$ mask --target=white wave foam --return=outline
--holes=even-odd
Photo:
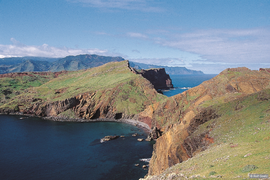
[[[140,160],[140,161],[147,162],[149,163],[151,159],[152,158],[143,158],[141,159]]]

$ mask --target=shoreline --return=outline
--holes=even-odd
[[[1,114],[6,115],[13,115],[29,117],[37,117],[45,120],[61,122],[114,122],[130,124],[137,127],[141,129],[146,133],[149,134],[151,131],[150,127],[145,123],[141,122],[137,120],[131,119],[118,119],[120,120],[112,119],[100,118],[88,120],[88,119],[73,118],[61,117],[55,117],[51,116],[43,117],[30,114],[11,113],[7,114],[3,113],[0,113],[1,116]]]

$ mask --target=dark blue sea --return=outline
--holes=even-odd
[[[181,93],[191,88],[199,85],[203,82],[208,80],[211,79],[217,75],[215,74],[206,74],[202,75],[170,75],[171,79],[172,79],[172,83],[174,87],[174,89],[163,91],[163,94],[169,97],[170,97],[177,94]]]
[[[60,179],[71,180],[107,180],[136,180],[146,175],[147,171],[141,166],[148,163],[139,160],[145,158],[150,158],[153,150],[153,143],[145,141],[139,143],[136,138],[146,138],[147,134],[143,130],[129,124],[112,122],[93,122],[89,123],[67,122],[58,122],[50,121],[34,117],[0,115],[0,180],[37,180],[56,180]],[[175,88],[169,91],[162,92],[168,96],[172,96],[200,84],[204,81],[210,79],[216,75],[187,75],[183,76],[170,76]],[[100,143],[100,139],[107,135],[123,135],[126,137],[113,140],[108,142]],[[132,137],[133,133],[138,133],[140,136]],[[139,164],[138,168],[134,164]]]
[[[151,142],[137,142],[138,137],[146,138],[146,133],[142,130],[129,124],[113,122],[94,122],[90,123],[66,122],[55,122],[32,117],[27,117],[24,119],[19,119],[23,116],[16,116],[0,115],[0,180],[49,180],[57,180],[61,179],[70,180],[81,180],[85,179],[90,180],[108,179],[113,180],[132,180],[138,179],[147,174],[147,170],[142,169],[142,165],[147,163],[139,160],[143,158],[151,158],[153,148]],[[126,137],[102,143],[100,143],[100,139],[107,135],[123,135]],[[133,133],[139,133],[137,137],[132,136]],[[139,163],[139,168],[133,165]]]

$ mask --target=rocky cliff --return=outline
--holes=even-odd
[[[154,87],[170,86],[171,82],[166,82],[169,78],[163,69],[138,72],[129,66],[128,60],[121,62],[113,62],[94,68],[71,72],[61,75],[57,75],[53,78],[39,86],[30,86],[26,89],[23,88],[19,93],[4,100],[1,98],[0,112],[5,113],[16,112],[46,117],[84,119],[90,121],[97,118],[106,118],[119,119],[130,118],[138,120],[147,124],[153,129],[151,135],[156,141],[149,168],[149,175],[156,175],[162,173],[168,168],[195,156],[199,153],[205,150],[212,144],[220,140],[213,136],[212,132],[217,131],[215,121],[220,118],[226,113],[230,115],[232,111],[241,112],[239,111],[248,112],[242,108],[250,105],[242,102],[245,97],[257,93],[256,97],[250,100],[256,102],[256,106],[263,105],[263,113],[270,112],[268,103],[270,99],[269,91],[263,91],[270,89],[270,76],[269,69],[260,69],[260,71],[253,71],[246,68],[240,68],[226,69],[217,76],[212,79],[182,93],[168,98],[158,93]],[[4,75],[0,80],[5,79],[8,85],[4,85],[5,88],[19,89],[23,85],[18,83],[31,81],[33,79],[27,79],[23,81],[24,77],[30,77],[39,78],[34,74],[29,74],[16,74]],[[164,82],[160,85],[154,83],[161,75]],[[232,110],[221,110],[224,104],[229,104]],[[17,76],[21,78],[14,84],[14,80]],[[259,123],[264,116],[259,115]],[[202,130],[197,130],[202,126],[206,127]],[[266,136],[266,141],[270,138]],[[266,119],[270,116],[269,116],[265,115]]]
[[[193,156],[197,153],[204,150],[208,144],[212,143],[214,139],[208,135],[210,130],[197,135],[196,137],[190,138],[191,134],[195,131],[198,126],[212,119],[219,117],[215,110],[210,108],[208,108],[215,104],[220,104],[232,101],[250,94],[258,92],[264,89],[270,88],[270,74],[266,71],[252,71],[246,68],[237,68],[233,69],[227,69],[209,81],[204,82],[200,85],[182,93],[166,99],[149,106],[139,116],[140,121],[150,121],[152,128],[158,127],[162,132],[162,136],[157,139],[152,157],[150,162],[149,175],[159,174],[169,167],[177,163],[182,162]]]
[[[167,154],[168,159],[175,157],[180,158],[186,156],[187,160],[183,160],[181,163],[175,164],[160,173],[153,173],[146,178],[147,180],[168,179],[245,179],[249,178],[249,174],[267,174],[270,172],[269,165],[269,158],[270,139],[269,135],[270,129],[270,109],[269,105],[270,99],[270,88],[230,101],[223,103],[217,103],[205,109],[194,117],[187,129],[188,137],[183,140],[176,136],[173,136],[173,132],[170,130],[166,133],[167,142],[159,141],[164,145],[168,145],[168,141],[172,141],[175,146],[170,145],[171,152],[176,154]],[[175,126],[175,132],[181,134]],[[162,147],[166,149],[167,146]],[[162,153],[169,153],[165,151]]]
[[[137,70],[133,70],[137,72],[136,73],[140,74],[145,78],[151,82],[154,86],[154,87],[157,91],[171,89],[169,88],[173,88],[173,86],[172,81],[170,77],[166,72],[164,68],[158,68],[156,69],[151,69],[136,71]]]
[[[40,86],[27,89],[25,91],[14,97],[0,107],[0,111],[4,113],[15,112],[19,112],[25,114],[31,114],[39,116],[66,117],[85,119],[89,120],[99,118],[111,118],[115,119],[132,118],[136,119],[138,113],[144,110],[146,106],[165,98],[166,97],[156,92],[150,81],[135,73],[129,66],[128,61],[123,61],[121,62],[112,62],[99,67],[80,71],[69,72],[63,76],[59,76]],[[10,77],[28,75],[28,73],[24,74],[20,73],[21,74],[9,74]]]

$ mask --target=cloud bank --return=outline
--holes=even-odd
[[[50,57],[65,57],[70,55],[87,54],[110,55],[109,54],[107,50],[93,49],[77,49],[64,47],[60,48],[49,46],[48,44],[44,44],[40,46],[37,46],[25,45],[21,43],[13,38],[11,38],[11,42],[14,44],[8,45],[4,45],[0,44],[0,58],[7,57],[18,57],[29,56]]]
[[[154,1],[152,0],[68,0],[66,1],[77,3],[81,3],[85,6],[88,6],[97,8],[116,9],[135,10],[151,12],[159,12],[163,10],[157,7],[153,7],[152,5],[149,5],[154,3]]]
[[[183,29],[178,31],[166,29],[162,31],[160,29],[159,33],[148,31],[144,33],[134,32],[127,34],[129,37],[147,40],[162,46],[177,49],[183,52],[187,52],[198,55],[198,58],[188,59],[176,57],[172,58],[159,59],[158,57],[151,59],[134,59],[138,62],[146,62],[151,64],[155,64],[173,66],[184,66],[196,70],[201,70],[206,73],[211,73],[215,74],[227,68],[243,67],[247,67],[251,69],[258,69],[262,67],[270,68],[270,28],[258,28],[256,29],[235,29],[231,30],[221,29],[199,30],[187,32],[183,32]]]
[[[167,39],[161,38],[153,41],[164,46],[175,48],[180,50],[198,54],[204,59],[213,62],[236,63],[270,63],[270,29],[264,28],[266,29],[258,29],[236,30],[200,30],[192,32],[186,33],[175,33],[170,35],[165,38]]]

